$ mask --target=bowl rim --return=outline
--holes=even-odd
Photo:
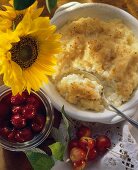
[[[101,116],[99,113],[94,114],[94,111],[89,111],[80,110],[76,107],[73,106],[67,102],[60,96],[57,97],[54,87],[52,87],[52,83],[50,82],[49,84],[44,86],[44,90],[46,91],[52,102],[52,103],[57,110],[61,111],[61,103],[66,104],[64,105],[65,111],[66,113],[73,118],[84,121],[93,122],[98,122],[108,124],[113,124],[119,122],[123,120],[122,117],[121,117],[114,112],[111,112],[105,115],[102,112]],[[113,6],[111,5],[100,3],[85,3],[83,4],[74,2],[72,3],[70,2],[60,7],[55,14],[51,20],[51,23],[57,25],[58,23],[61,27],[61,24],[59,24],[60,16],[61,18],[64,14],[64,18],[66,18],[66,15],[73,12],[80,10],[82,10],[85,8],[90,8],[91,10],[94,8],[101,8],[99,9],[105,8],[109,10],[113,10],[113,11],[123,15],[123,18],[124,16],[126,20],[131,19],[134,24],[138,26],[138,20],[132,16],[132,15],[121,9]],[[134,104],[133,99],[138,100],[138,90],[137,90],[132,99],[131,99],[125,104],[118,108],[120,109],[120,110],[125,112],[125,114],[129,116],[133,116],[136,112],[137,108],[135,104],[135,107],[131,107]],[[87,116],[89,115],[86,115],[86,111],[89,114],[89,112],[91,112],[91,115]],[[125,106],[127,105],[131,105],[130,107],[130,108]],[[107,112],[108,112],[106,109],[104,110]],[[54,97],[56,94],[56,100],[55,97]],[[51,95],[50,90],[52,93]],[[74,5],[71,4],[75,3],[74,4]],[[62,102],[60,102],[61,99]],[[53,94],[54,92],[54,95],[52,95]]]

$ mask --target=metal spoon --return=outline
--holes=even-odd
[[[131,124],[137,128],[138,128],[138,122],[132,119],[128,116],[126,115],[121,111],[116,108],[106,97],[104,91],[104,86],[102,82],[101,82],[99,78],[93,74],[86,71],[76,70],[69,70],[68,72],[64,74],[64,76],[70,74],[83,74],[85,77],[90,79],[91,80],[96,80],[98,83],[99,84],[103,86],[103,90],[102,97],[104,101],[105,102],[107,107],[111,108],[123,118],[129,122]]]
[[[103,91],[102,95],[103,99],[107,105],[109,107],[110,107],[117,113],[131,124],[137,128],[138,128],[138,122],[132,119],[128,116],[126,115],[121,111],[114,106],[105,96],[104,90]],[[97,77],[90,73],[85,71],[81,71],[86,77],[86,75],[89,76],[88,78],[90,78],[91,75],[92,79],[98,80],[96,81],[101,84],[103,86],[103,90],[104,88],[104,87],[102,83],[101,82]]]

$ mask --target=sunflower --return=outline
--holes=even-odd
[[[53,74],[55,70],[56,60],[55,55],[61,51],[61,47],[60,40],[61,35],[56,33],[55,34],[56,26],[50,24],[50,21],[48,17],[40,17],[33,19],[30,13],[27,13],[22,20],[17,26],[15,30],[11,32],[1,34],[0,41],[0,74],[3,74],[3,80],[5,84],[11,88],[14,95],[18,93],[22,93],[26,88],[30,94],[31,89],[38,91],[41,86],[43,82],[48,82],[48,76]]]
[[[3,26],[0,26],[0,30],[4,31],[8,29],[15,29],[15,28],[18,24],[23,18],[26,13],[30,13],[32,18],[33,19],[34,19],[41,15],[41,14],[43,10],[43,8],[37,8],[38,1],[37,3],[37,1],[28,8],[24,10],[15,10],[13,6],[13,0],[9,0],[11,1],[9,2],[11,6],[2,5],[4,6],[2,7],[6,10],[0,10],[0,22],[2,19],[2,23],[1,25]]]

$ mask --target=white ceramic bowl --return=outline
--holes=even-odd
[[[98,17],[102,19],[103,20],[108,20],[112,19],[117,18],[121,19],[134,33],[137,38],[138,38],[138,21],[132,16],[126,12],[120,9],[106,4],[94,3],[89,3],[81,4],[76,2],[72,2],[66,4],[62,6],[56,11],[54,16],[53,17],[51,22],[57,26],[57,29],[63,26],[67,21],[71,21],[77,19],[81,17]],[[122,120],[123,119],[114,112],[107,110],[106,109],[102,112],[97,113],[93,111],[87,111],[81,110],[65,101],[59,94],[52,83],[50,83],[44,87],[45,90],[51,99],[52,102],[56,109],[60,111],[63,105],[64,105],[66,113],[73,118],[80,120],[91,122],[99,122],[109,124],[113,124],[118,122]],[[137,111],[137,107],[136,103],[138,102],[138,90],[137,90],[132,99],[120,107],[118,108],[122,111],[127,115],[129,116],[133,116],[136,112]]]

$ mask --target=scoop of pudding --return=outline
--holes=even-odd
[[[97,111],[99,111],[104,109],[103,103],[101,95],[103,87],[95,81],[93,81],[89,79],[84,77],[84,75],[76,74],[70,74],[65,77],[61,77],[63,78],[59,81],[58,80],[57,88],[59,92],[69,103],[74,104],[84,109],[89,109]]]

